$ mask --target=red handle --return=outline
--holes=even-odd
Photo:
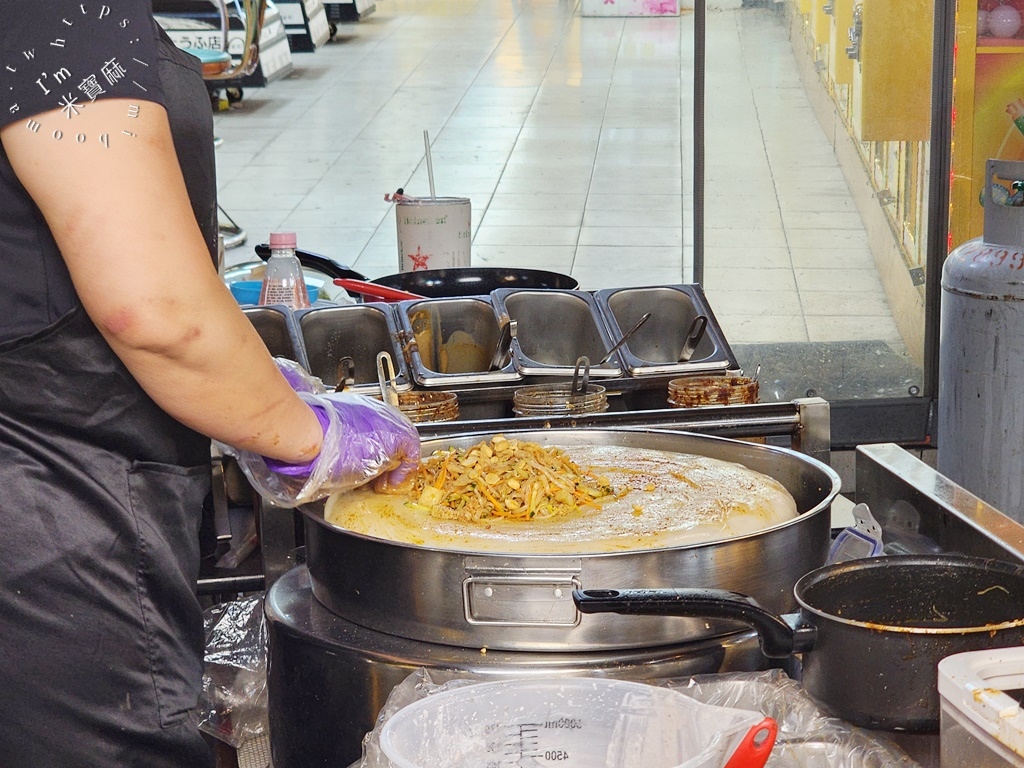
[[[774,719],[766,716],[761,722],[751,727],[731,756],[724,768],[763,768],[773,748],[777,734],[777,725]]]
[[[334,284],[348,291],[357,293],[386,301],[397,301],[426,298],[424,296],[392,288],[367,281],[343,278],[334,279]]]

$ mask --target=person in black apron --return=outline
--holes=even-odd
[[[212,268],[217,233],[211,106],[196,60],[175,49],[154,24],[147,0],[0,0],[0,314],[0,766],[194,768],[213,763],[193,716],[201,681],[203,633],[195,586],[198,573],[198,529],[209,482],[210,436],[287,465],[338,458],[320,451],[326,424],[291,389]],[[367,429],[389,432],[390,463],[377,455],[367,477],[411,460],[418,447],[412,426],[369,420]]]

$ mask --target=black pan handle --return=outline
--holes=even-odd
[[[574,601],[581,613],[615,613],[631,615],[649,615],[728,619],[743,622],[757,631],[762,652],[767,658],[782,658],[811,649],[815,642],[817,631],[815,627],[804,622],[799,614],[787,614],[779,616],[763,608],[751,597],[731,591],[711,589],[666,589],[618,589],[573,590]]]
[[[346,279],[367,280],[364,275],[344,265],[339,265],[323,255],[297,249],[296,254],[301,265],[306,268],[323,274],[332,279]],[[254,247],[256,255],[265,261],[270,258],[271,250],[268,244],[259,244]]]

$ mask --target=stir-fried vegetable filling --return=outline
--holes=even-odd
[[[618,494],[607,479],[583,470],[559,449],[497,436],[491,440],[465,449],[450,449],[438,451],[423,460],[416,481],[417,504],[429,510],[436,518],[477,521],[499,518],[522,521],[557,518],[578,513],[586,508],[597,509],[601,504],[625,494]]]

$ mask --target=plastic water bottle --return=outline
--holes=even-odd
[[[310,302],[301,266],[295,252],[297,240],[295,232],[279,232],[270,234],[271,255],[268,261],[260,292],[259,305],[282,304],[294,309],[298,309],[310,307]]]

